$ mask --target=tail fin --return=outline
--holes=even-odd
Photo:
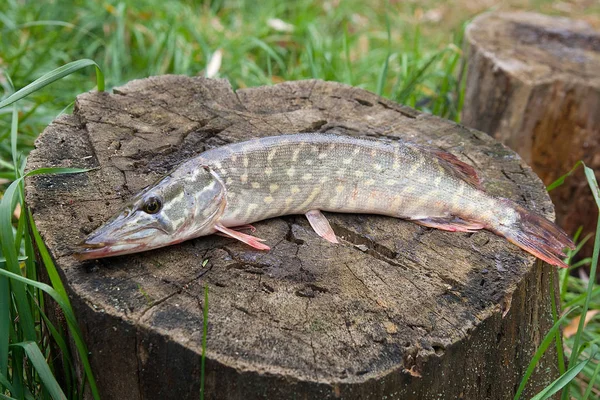
[[[507,199],[501,199],[502,202],[513,209],[518,213],[519,217],[518,221],[512,226],[494,227],[494,231],[503,236],[509,241],[535,256],[550,264],[566,268],[569,266],[561,260],[567,256],[563,253],[565,248],[574,249],[575,245],[565,232],[555,224],[540,216],[530,212],[513,202]]]

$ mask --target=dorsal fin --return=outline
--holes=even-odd
[[[441,150],[435,149],[431,152],[440,160],[443,167],[457,175],[461,179],[478,189],[483,190],[482,182],[475,169],[471,166],[461,161],[455,156],[452,154]]]

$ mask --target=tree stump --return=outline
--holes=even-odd
[[[462,116],[462,123],[490,134],[519,153],[547,185],[566,173],[580,160],[600,172],[600,67],[600,32],[595,31],[584,22],[529,13],[497,13],[480,15],[466,29],[466,40],[468,47],[468,68],[465,101]],[[597,208],[583,174],[566,181],[565,185],[551,192],[551,196],[557,207],[557,221],[566,231],[572,233],[581,225],[585,232],[594,232],[597,218]]]
[[[400,138],[443,148],[479,169],[488,192],[513,199],[551,219],[554,210],[541,182],[516,154],[483,133],[396,104],[366,91],[336,83],[311,80],[234,91],[226,80],[165,76],[133,81],[109,93],[86,93],[77,98],[74,115],[61,116],[42,133],[29,160],[29,169],[52,166],[96,168],[84,174],[31,177],[27,183],[27,199],[36,223],[66,283],[90,351],[91,360],[103,399],[198,399],[205,286],[209,287],[206,399],[403,399],[511,399],[535,350],[552,323],[550,305],[552,268],[488,231],[470,234],[442,232],[393,218],[365,215],[327,214],[341,244],[335,246],[314,234],[303,216],[288,216],[255,223],[258,232],[273,249],[269,252],[256,251],[239,242],[214,235],[149,252],[82,263],[72,257],[72,247],[103,222],[132,195],[184,160],[212,147],[260,136],[299,132],[325,132],[395,140]],[[530,397],[557,376],[556,355],[549,351],[532,377],[524,397]]]

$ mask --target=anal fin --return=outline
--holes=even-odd
[[[305,214],[311,226],[317,234],[328,241],[332,243],[339,243],[335,234],[328,221],[324,215],[318,210],[310,210]]]
[[[455,217],[445,218],[441,218],[429,218],[414,220],[411,222],[424,226],[452,232],[474,232],[483,229],[484,225],[480,223],[472,221],[468,221]]]
[[[254,248],[261,250],[270,250],[270,247],[260,242],[265,240],[253,236],[236,231],[233,229],[228,228],[220,224],[216,224],[215,229],[220,232],[225,236],[233,238],[245,243]]]

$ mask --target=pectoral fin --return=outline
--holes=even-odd
[[[415,223],[424,226],[438,229],[443,230],[455,232],[474,232],[483,229],[484,225],[480,223],[471,221],[467,221],[456,217],[450,218],[430,218],[414,220],[411,221]]]
[[[332,243],[339,243],[336,236],[329,223],[325,216],[318,210],[310,210],[305,214],[311,226],[317,234],[328,241]]]
[[[260,242],[264,241],[264,239],[257,238],[253,236],[246,234],[234,230],[223,226],[219,224],[215,224],[215,229],[225,235],[225,236],[233,238],[245,243],[254,248],[261,250],[270,250],[270,247]]]

